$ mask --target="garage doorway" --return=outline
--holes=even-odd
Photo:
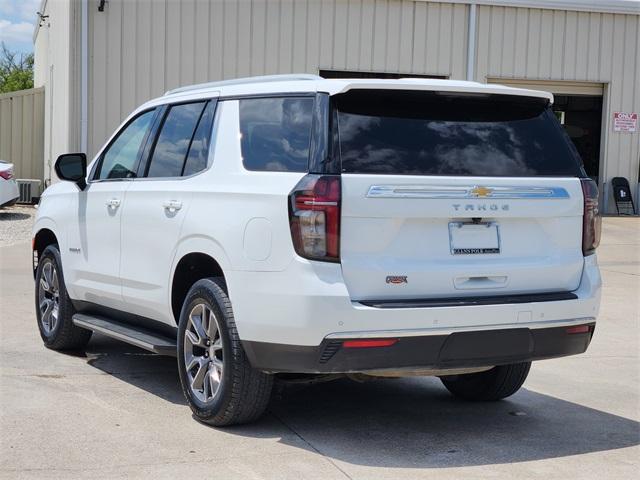
[[[554,94],[554,104],[552,108],[573,142],[583,161],[585,170],[588,176],[599,182],[601,154],[603,94],[604,89],[603,85],[599,83],[563,81],[524,80],[514,79],[488,78],[487,83],[498,83],[514,87],[548,91]]]
[[[587,175],[598,182],[599,174],[602,113],[602,96],[572,95],[554,95],[553,109],[582,158]]]

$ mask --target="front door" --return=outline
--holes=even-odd
[[[75,197],[70,207],[77,217],[69,231],[69,261],[65,270],[65,282],[72,298],[112,308],[121,309],[123,305],[120,274],[121,236],[121,220],[127,191],[135,174],[142,150],[145,143],[155,114],[154,109],[142,113],[126,124],[101,156],[96,167],[90,176],[87,188]]]

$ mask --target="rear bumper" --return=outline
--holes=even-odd
[[[390,308],[386,305],[371,306],[351,300],[343,280],[340,264],[310,262],[297,258],[283,271],[271,272],[229,271],[226,277],[239,335],[243,341],[285,345],[318,348],[326,339],[370,337],[444,335],[461,331],[508,329],[521,327],[532,329],[557,327],[592,322],[597,316],[600,302],[601,282],[596,256],[586,257],[580,285],[570,295],[520,300],[516,303],[509,303],[494,296],[489,305],[482,302],[470,303],[433,302],[422,306],[411,302],[406,306]]]
[[[582,353],[588,348],[596,323],[587,323],[588,331],[584,333],[569,333],[566,327],[540,328],[513,328],[490,330],[463,331],[440,335],[409,336],[401,338],[392,346],[369,348],[349,348],[344,346],[345,339],[326,338],[319,346],[302,346],[246,341],[242,344],[254,368],[269,372],[323,373],[341,373],[389,370],[399,371],[426,370],[443,370],[461,368],[486,367],[566,356]]]
[[[17,202],[19,198],[19,188],[17,182],[13,179],[9,180],[5,180],[0,178],[0,208],[11,206]]]
[[[2,208],[12,206],[16,204],[19,198],[19,196],[14,197],[16,198],[11,198],[11,199],[0,204],[0,208]]]

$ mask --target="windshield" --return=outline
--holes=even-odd
[[[575,148],[550,109],[546,99],[518,96],[382,90],[355,90],[333,97],[334,116],[338,125],[338,148],[341,158],[342,173],[412,175],[501,176],[583,176],[581,163]]]

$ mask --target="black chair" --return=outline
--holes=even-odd
[[[628,180],[623,177],[614,177],[611,182],[616,207],[618,215],[635,215],[635,208]]]

